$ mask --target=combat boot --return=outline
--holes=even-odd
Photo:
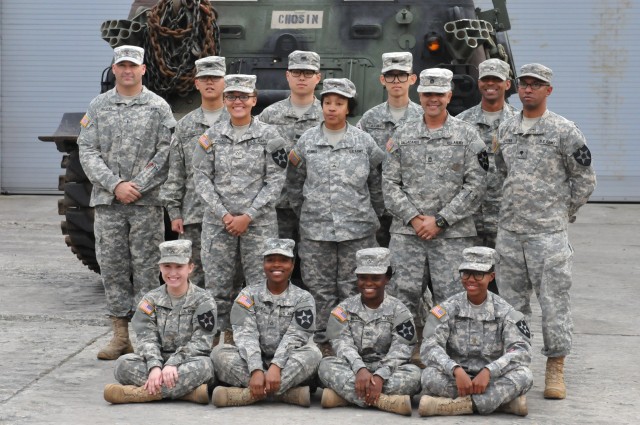
[[[496,412],[511,413],[520,416],[527,416],[528,412],[526,397],[524,394],[507,403],[503,404],[496,409]]]
[[[209,400],[207,384],[202,384],[189,393],[181,397],[180,396],[180,400],[187,401],[200,404],[208,404]]]
[[[329,388],[324,388],[322,393],[321,402],[321,406],[324,408],[330,408],[348,406],[350,403],[339,395],[333,390]]]
[[[115,360],[124,354],[133,353],[134,350],[129,338],[128,327],[128,318],[111,316],[110,318],[112,322],[113,336],[109,343],[98,352],[97,358],[103,360]]]
[[[416,326],[417,340],[416,344],[414,347],[410,361],[413,364],[417,366],[422,369],[426,367],[422,361],[420,353],[420,349],[423,337],[423,331],[424,327]]]
[[[274,396],[274,400],[277,401],[290,404],[306,407],[310,407],[310,391],[308,386],[301,387],[295,387],[288,390],[281,395]]]
[[[326,342],[322,343],[318,343],[317,345],[321,352],[323,358],[333,356],[335,356],[335,354],[332,347],[330,342]]]
[[[549,399],[565,399],[566,395],[566,389],[564,381],[564,373],[563,369],[565,357],[549,357],[546,362],[545,383],[544,398]]]
[[[390,395],[380,394],[378,400],[374,404],[375,407],[379,409],[384,411],[398,414],[407,416],[411,416],[412,412],[411,405],[411,400],[409,395]]]
[[[243,406],[252,404],[259,400],[257,400],[252,398],[251,393],[249,388],[227,387],[219,386],[214,389],[212,396],[212,403],[217,407]]]
[[[224,344],[233,345],[235,346],[235,344],[233,336],[233,331],[230,329],[228,329],[224,331]]]
[[[104,399],[113,404],[138,403],[154,401],[163,399],[161,393],[150,395],[144,387],[138,387],[130,385],[109,384],[104,387]]]
[[[443,397],[434,397],[425,395],[421,397],[419,405],[419,412],[420,416],[446,416],[472,414],[473,412],[473,404],[470,396],[460,397],[454,399]]]

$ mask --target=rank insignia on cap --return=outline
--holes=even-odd
[[[345,322],[348,318],[348,314],[347,313],[344,309],[340,307],[337,307],[332,310],[331,314],[337,319],[341,322]]]
[[[446,313],[446,312],[440,305],[436,305],[438,306],[433,307],[430,312],[437,318],[439,319],[445,315]]]
[[[304,310],[300,310],[295,313],[295,317],[296,323],[300,326],[305,329],[309,329],[313,323],[313,313],[311,309],[306,309]]]
[[[291,150],[289,154],[289,162],[296,168],[301,161],[301,159],[294,150]]]
[[[240,304],[241,305],[247,309],[251,308],[254,304],[253,299],[243,294],[236,299],[236,303]]]
[[[201,314],[197,316],[198,322],[200,326],[204,329],[209,332],[213,331],[215,327],[215,315],[214,315],[212,310],[209,311]]]
[[[207,135],[205,134],[203,134],[198,140],[198,142],[203,149],[207,150],[211,147],[211,143]]]
[[[80,123],[83,128],[86,128],[89,124],[91,121],[89,117],[85,114],[81,120]]]
[[[150,315],[154,312],[155,307],[150,303],[146,300],[142,300],[139,305],[139,309],[145,313],[145,314]]]

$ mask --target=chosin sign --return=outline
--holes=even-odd
[[[322,28],[323,15],[323,11],[273,11],[272,15],[271,28],[274,29],[299,29]]]

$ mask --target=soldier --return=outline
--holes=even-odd
[[[219,326],[223,332],[230,329],[229,317],[231,306],[237,292],[234,283],[237,256],[240,256],[246,282],[259,282],[265,277],[259,260],[266,239],[277,236],[277,225],[274,204],[283,187],[287,162],[285,142],[278,134],[275,128],[252,118],[251,111],[256,104],[255,75],[225,75],[224,100],[230,116],[229,121],[219,123],[205,132],[199,139],[199,146],[195,149],[193,162],[196,191],[204,200],[205,208],[202,233],[202,258],[205,275],[205,286],[212,292],[218,306]]]
[[[386,208],[394,215],[391,231],[390,247],[395,274],[391,282],[390,293],[404,302],[416,319],[421,333],[422,313],[418,311],[418,302],[423,291],[427,293],[426,307],[432,302],[425,284],[421,290],[426,267],[432,284],[435,303],[442,302],[458,291],[457,271],[453,265],[460,263],[462,250],[472,245],[476,233],[472,214],[479,206],[485,191],[488,163],[486,149],[476,130],[469,124],[449,115],[446,108],[452,97],[452,72],[446,69],[432,68],[421,72],[418,90],[424,114],[421,119],[409,121],[399,127],[387,144],[388,155],[383,172],[383,191]]]
[[[211,56],[196,61],[195,87],[201,93],[201,107],[190,112],[177,123],[172,139],[168,177],[162,188],[160,195],[164,202],[171,220],[171,226],[173,231],[179,234],[179,239],[192,240],[192,247],[194,266],[194,270],[191,281],[200,287],[205,288],[201,257],[201,243],[202,221],[204,210],[201,198],[196,194],[192,165],[193,153],[197,145],[197,140],[206,130],[217,122],[224,122],[229,120],[229,115],[223,104],[224,76],[226,72],[225,57]]]
[[[114,63],[111,67],[115,77],[115,88],[94,98],[81,122],[81,131],[78,138],[79,154],[82,166],[93,186],[90,206],[95,207],[94,228],[96,252],[114,334],[109,344],[98,352],[98,359],[111,360],[133,351],[128,333],[128,322],[137,303],[143,295],[158,285],[158,271],[155,265],[159,259],[158,246],[164,239],[163,205],[159,195],[160,187],[167,177],[169,148],[172,128],[176,125],[169,104],[143,86],[142,81],[146,68],[143,63],[144,49],[127,45],[114,48]]]
[[[326,336],[326,324],[330,311],[340,301],[352,295],[357,291],[353,272],[355,268],[355,253],[360,249],[376,246],[375,232],[378,225],[376,215],[382,215],[384,205],[380,188],[380,174],[378,170],[384,155],[371,136],[348,123],[347,115],[355,109],[355,85],[347,79],[324,79],[321,97],[324,122],[304,133],[289,155],[290,163],[287,178],[287,191],[291,205],[300,218],[301,241],[299,251],[303,281],[313,295],[318,306],[317,330],[314,339],[326,355],[331,349]]]
[[[263,263],[267,283],[251,282],[236,299],[231,312],[231,319],[236,345],[218,345],[211,354],[220,380],[235,387],[217,387],[212,394],[212,403],[218,407],[248,405],[271,396],[277,401],[304,406],[310,406],[310,391],[308,386],[298,386],[309,381],[315,374],[322,355],[315,345],[308,343],[315,328],[315,303],[310,293],[291,284],[289,279],[294,266],[294,241],[290,239],[267,239]]]
[[[500,123],[518,113],[517,109],[505,102],[505,93],[511,88],[510,69],[509,64],[499,59],[488,59],[479,64],[479,73],[478,88],[481,95],[481,103],[463,112],[456,117],[476,126],[487,150],[489,162],[489,168],[487,174],[487,192],[479,210],[473,215],[478,235],[475,241],[475,245],[495,248],[498,217],[503,180],[495,165],[494,154],[497,149],[497,133]]]
[[[496,163],[505,177],[496,245],[500,258],[497,268],[497,281],[500,294],[512,305],[529,319],[531,315],[530,296],[533,288],[541,305],[543,342],[542,354],[547,357],[544,398],[563,399],[566,395],[563,373],[564,357],[570,353],[572,338],[572,321],[570,307],[571,270],[573,251],[568,239],[567,227],[580,207],[586,203],[596,184],[591,155],[584,136],[574,123],[547,110],[547,98],[553,91],[551,84],[552,70],[543,65],[533,64],[522,65],[518,83],[518,92],[524,111],[501,124],[498,134],[499,147],[496,153]]]
[[[216,329],[216,306],[213,297],[205,290],[188,281],[194,266],[191,256],[192,243],[188,240],[166,241],[160,244],[160,270],[165,284],[145,294],[133,317],[132,323],[137,336],[136,353],[123,355],[116,362],[114,374],[117,381],[123,385],[111,384],[105,386],[104,399],[112,404],[122,403],[145,402],[169,398],[185,400],[206,405],[209,401],[207,384],[213,384],[214,376],[213,364],[209,356]]]
[[[420,391],[420,368],[408,363],[417,337],[414,322],[410,312],[399,300],[384,293],[392,271],[390,265],[390,251],[386,248],[371,248],[358,251],[356,272],[359,294],[344,300],[331,312],[327,332],[336,353],[336,357],[326,357],[321,361],[318,373],[324,387],[321,403],[324,409],[355,404],[361,407],[373,406],[389,412],[411,416],[411,397]]]
[[[408,120],[420,118],[423,112],[420,106],[409,99],[409,88],[417,81],[417,76],[413,73],[412,62],[412,54],[408,52],[383,53],[382,58],[383,67],[381,71],[380,82],[385,88],[388,97],[387,101],[380,104],[365,112],[356,126],[372,136],[383,151],[387,142],[397,127]],[[379,217],[380,227],[377,232],[376,237],[379,244],[384,247],[389,247],[390,235],[389,231],[393,217],[387,210],[383,215]]]
[[[459,268],[461,281],[465,291],[458,293],[432,309],[427,320],[421,352],[426,367],[422,373],[422,387],[424,395],[420,401],[419,414],[423,416],[471,414],[475,412],[485,414],[497,411],[526,416],[528,412],[525,393],[532,387],[533,379],[529,366],[531,359],[530,331],[522,313],[515,310],[502,298],[488,291],[488,284],[493,281],[496,251],[487,247],[474,247],[463,250],[463,261]]]

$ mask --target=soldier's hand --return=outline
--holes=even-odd
[[[243,214],[238,216],[234,216],[230,224],[226,225],[226,229],[231,235],[236,236],[240,236],[246,232],[251,221],[251,218],[247,214]]]
[[[280,367],[274,364],[271,364],[265,376],[265,380],[266,392],[267,394],[271,394],[276,393],[280,389],[281,381],[281,371]]]
[[[176,219],[171,221],[171,227],[172,231],[178,233],[178,234],[182,234],[184,233],[184,229],[183,220],[181,217],[180,219]]]
[[[114,192],[117,200],[124,204],[128,204],[134,202],[138,200],[142,197],[141,193],[139,192],[139,188],[137,184],[130,182],[125,181],[118,184],[115,189]]]
[[[356,379],[355,386],[356,396],[361,399],[366,399],[367,393],[369,392],[369,388],[371,384],[372,374],[364,367],[359,369],[356,375]]]
[[[144,385],[144,389],[151,395],[154,395],[160,392],[161,390],[163,376],[162,375],[162,371],[160,367],[153,367],[150,372],[147,380]]]
[[[251,375],[249,383],[249,388],[251,392],[252,398],[259,400],[266,398],[265,380],[265,376],[263,370],[254,370]]]
[[[370,387],[369,385],[368,391],[365,397],[365,403],[368,405],[374,405],[377,401],[381,393],[384,381],[380,376],[376,375],[372,375],[371,382]]]
[[[482,394],[485,392],[488,385],[490,381],[490,372],[487,368],[483,368],[476,376],[472,381],[473,386],[472,391],[473,394]]]
[[[167,388],[174,388],[178,379],[177,366],[167,365],[162,369],[162,373],[163,383]]]
[[[471,380],[467,373],[460,367],[456,367],[454,371],[454,375],[456,379],[456,384],[458,392],[458,397],[463,397],[472,394],[473,385]]]
[[[428,240],[433,239],[439,234],[441,230],[435,223],[435,216],[418,215],[411,220],[411,224],[414,230],[419,237],[424,240]]]

